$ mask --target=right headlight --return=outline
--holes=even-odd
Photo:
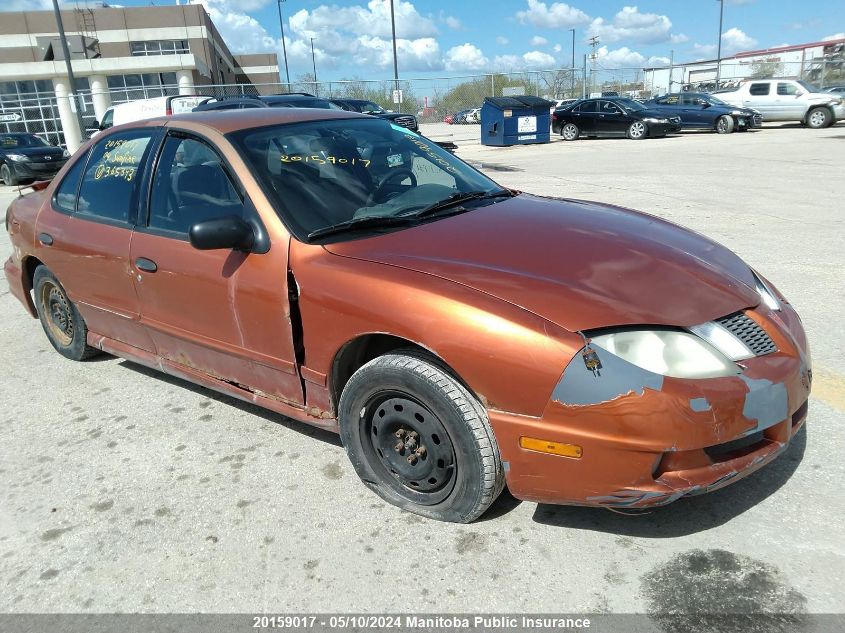
[[[690,333],[672,330],[631,330],[599,335],[591,338],[591,344],[628,362],[648,371],[665,376],[692,379],[721,377],[739,374],[740,369],[723,354],[698,336]]]

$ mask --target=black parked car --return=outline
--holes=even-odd
[[[12,186],[24,181],[41,180],[50,180],[65,163],[70,156],[68,151],[48,143],[36,135],[29,133],[1,133],[0,138],[0,179],[4,184]]]
[[[644,102],[645,106],[653,110],[660,112],[665,116],[680,116],[682,129],[706,129],[713,130],[721,134],[728,134],[734,131],[745,131],[752,128],[761,127],[762,123],[762,115],[754,109],[737,107],[728,104],[714,96],[704,93],[685,92],[669,94]]]
[[[217,110],[246,109],[268,107],[268,104],[263,101],[260,97],[249,95],[240,95],[229,97],[209,97],[192,109],[193,112],[197,112]]]
[[[416,117],[410,114],[402,113],[389,112],[385,110],[380,106],[372,101],[360,99],[332,99],[332,103],[346,110],[358,112],[372,115],[389,120],[398,125],[416,132],[419,130]]]
[[[648,108],[633,99],[616,97],[587,99],[555,110],[552,116],[552,128],[554,132],[560,133],[564,140],[572,141],[582,136],[626,136],[632,139],[642,139],[647,137],[663,136],[681,129],[680,117],[669,117],[662,113]]]
[[[234,97],[225,97],[219,98],[211,97],[194,108],[194,112],[214,110],[245,109],[263,107],[317,108],[318,109],[342,109],[328,100],[308,93],[285,93],[276,95],[258,96],[245,95]]]

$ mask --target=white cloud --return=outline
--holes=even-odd
[[[548,40],[541,36],[534,36],[530,41],[531,46],[544,46],[548,44]]]
[[[0,11],[20,11],[45,10],[52,7],[52,3],[51,0],[4,0],[0,9]]]
[[[757,40],[749,36],[743,31],[737,27],[733,27],[722,34],[722,52],[729,54],[736,52],[753,48],[757,44]]]
[[[493,64],[496,69],[509,70],[540,69],[543,68],[551,68],[555,66],[555,59],[549,54],[539,51],[530,51],[522,55],[516,55],[510,54],[498,56],[493,60]]]
[[[823,41],[837,40],[841,39],[845,39],[845,32],[841,32],[830,35],[829,35],[822,38]]]
[[[489,60],[477,46],[468,43],[464,43],[448,50],[444,59],[446,70],[455,71],[483,70],[489,68]]]
[[[498,36],[496,39],[496,43],[502,46],[509,44],[509,39],[503,36]]]
[[[671,34],[670,39],[671,43],[676,44],[685,43],[689,41],[689,37],[684,34]]]
[[[280,45],[280,41],[269,35],[265,28],[255,19],[238,10],[231,4],[233,0],[201,0],[200,4],[204,5],[213,22],[220,32],[229,49],[234,53],[274,51]]]
[[[450,29],[457,30],[462,29],[462,24],[461,20],[453,16],[447,16],[444,21]]]
[[[538,0],[527,0],[528,10],[518,11],[516,15],[519,22],[545,28],[569,28],[586,23],[590,20],[588,15],[582,11],[565,3],[555,2],[549,6],[545,3]]]
[[[698,59],[711,58],[715,58],[717,51],[717,46],[714,44],[710,44],[702,45],[704,44],[695,43],[692,48],[694,54],[698,56]]]
[[[554,52],[558,52],[557,53],[561,52],[562,48],[563,47],[559,44],[555,44],[553,48]]]
[[[671,28],[672,24],[667,16],[650,13],[640,13],[637,6],[625,6],[609,22],[602,18],[597,18],[592,21],[588,30],[589,34],[599,36],[600,40],[606,42],[615,42],[623,40],[651,44],[663,42],[672,40]]]
[[[251,12],[262,8],[270,4],[274,0],[228,0],[227,4],[232,9],[239,12]]]
[[[669,66],[671,62],[670,58],[662,56],[650,56],[646,62],[646,66],[651,67],[664,67]]]
[[[293,14],[288,21],[294,32],[305,38],[336,37],[345,32],[360,36],[365,35],[376,37],[391,37],[390,0],[370,0],[366,7],[356,5],[345,7],[321,5],[310,11],[303,9]],[[401,0],[396,0],[394,9],[397,34],[397,38],[413,39],[437,35],[437,29],[432,19],[421,15],[412,3]]]
[[[604,68],[642,67],[647,59],[643,55],[626,47],[613,50],[609,50],[607,46],[602,46],[596,51],[597,57],[597,65]]]

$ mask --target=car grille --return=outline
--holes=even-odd
[[[57,172],[64,164],[65,160],[57,160],[50,162],[30,162],[26,163],[26,166],[33,171],[40,172]]]
[[[416,122],[414,117],[410,116],[406,116],[402,117],[398,117],[393,120],[398,125],[407,128],[416,128]]]
[[[738,312],[715,320],[715,322],[723,327],[730,332],[746,345],[757,357],[777,351],[777,347],[765,330],[752,319],[743,312]]]

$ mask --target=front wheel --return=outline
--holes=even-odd
[[[0,168],[0,180],[2,180],[5,185],[10,186],[15,186],[19,184],[18,180],[11,170],[7,164],[3,164]]]
[[[832,117],[830,112],[827,108],[821,107],[815,107],[808,114],[806,120],[808,126],[813,129],[819,129],[827,127],[832,124]]]
[[[641,121],[635,121],[629,126],[628,133],[628,138],[635,140],[639,140],[644,139],[647,135],[648,129],[645,123]]]
[[[716,129],[717,133],[722,134],[731,134],[734,130],[735,124],[734,120],[731,116],[727,115],[722,115],[717,121],[716,125]]]
[[[566,123],[561,130],[561,136],[564,140],[569,141],[573,141],[579,138],[580,134],[578,126],[573,123]]]
[[[468,523],[480,516],[496,499],[504,486],[504,475],[497,444],[484,408],[468,390],[435,360],[411,353],[394,353],[375,358],[355,372],[343,390],[339,404],[340,434],[351,463],[364,483],[385,500],[408,511],[442,521]]]
[[[100,350],[87,345],[87,326],[74,304],[70,301],[58,280],[44,265],[36,267],[33,279],[36,309],[43,328],[49,341],[60,354],[71,360],[81,361],[101,353]]]

